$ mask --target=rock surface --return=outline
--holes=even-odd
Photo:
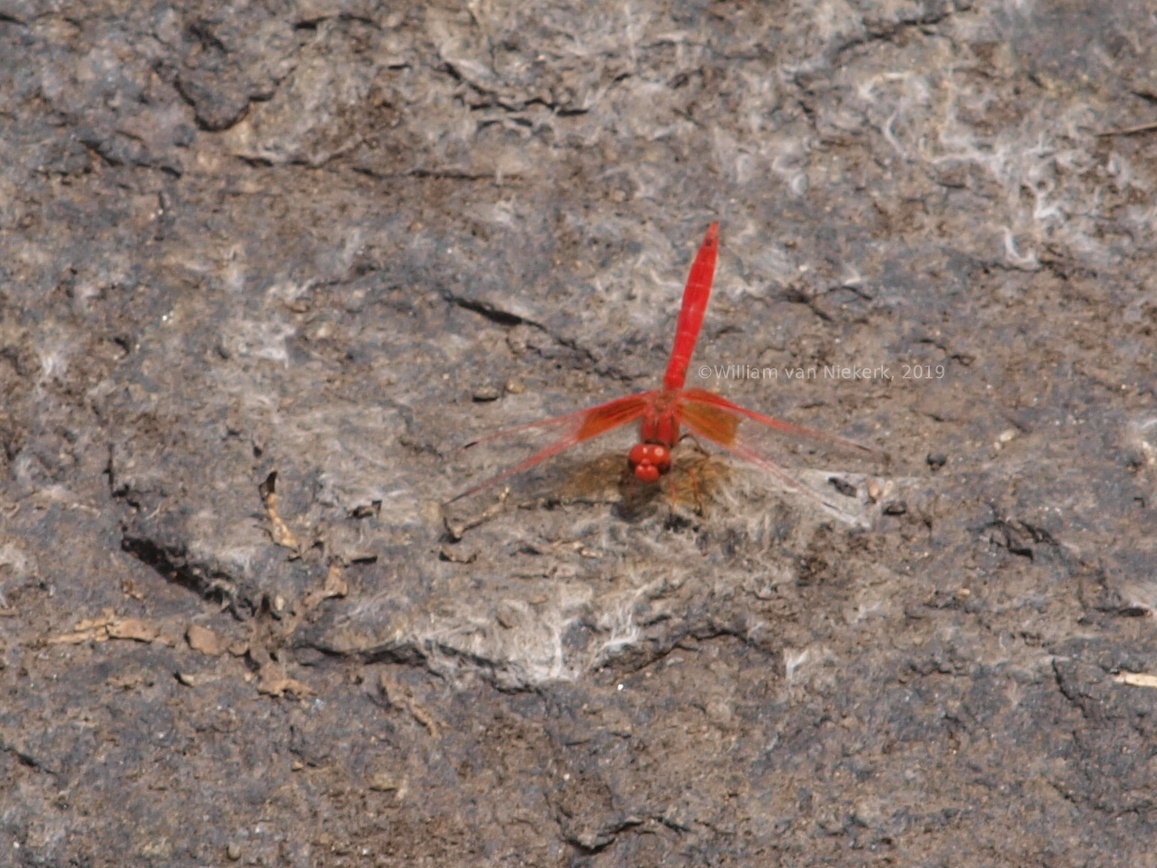
[[[0,391],[0,783],[0,863],[19,865],[1149,865],[1156,826],[1157,366],[1157,22],[1151,4],[914,2],[545,4],[326,2],[126,4],[0,1]],[[722,222],[721,266],[690,381],[779,418],[853,438],[891,456],[874,464],[794,445],[781,454],[813,499],[757,470],[684,444],[673,498],[620,484],[626,431],[447,507],[454,494],[530,454],[533,444],[505,441],[462,453],[471,438],[656,386],[665,365],[686,268],[707,223]]]

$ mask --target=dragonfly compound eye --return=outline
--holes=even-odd
[[[644,482],[655,482],[670,470],[671,464],[670,450],[662,444],[646,443],[640,443],[633,446],[628,455],[628,463],[636,478]]]

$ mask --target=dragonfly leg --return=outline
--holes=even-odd
[[[705,515],[704,503],[698,475],[694,466],[688,466],[687,472],[692,491],[692,495],[694,500],[696,514],[701,517]]]
[[[687,486],[689,482],[692,508],[695,515],[702,517],[706,515],[703,493],[695,466],[684,462],[677,474],[673,474],[668,478],[666,487],[669,510],[669,523],[677,523],[679,504],[687,502]]]
[[[710,454],[693,432],[687,431],[682,434],[679,441],[681,443],[685,440],[690,440],[696,450],[704,456],[708,456]]]

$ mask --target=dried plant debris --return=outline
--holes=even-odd
[[[50,637],[45,640],[46,644],[78,644],[84,642],[103,642],[116,639],[150,643],[157,642],[171,647],[179,644],[176,636],[168,630],[166,625],[130,617],[124,618],[117,616],[111,608],[104,610],[100,616],[79,621],[73,627],[71,632]]]
[[[270,526],[270,534],[275,544],[289,549],[296,556],[301,557],[301,544],[280,515],[278,508],[278,498],[276,491],[277,472],[273,470],[259,486],[259,490]]]

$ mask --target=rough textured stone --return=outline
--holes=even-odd
[[[1154,196],[1157,189],[1157,41],[1152,4],[918,2],[387,4],[364,0],[169,4],[0,2],[0,356],[0,862],[22,865],[851,865],[1146,864],[1154,835],[1153,688],[1126,673],[1156,674],[1157,283]],[[765,413],[856,439],[892,456],[875,464],[788,443],[776,453],[828,508],[753,468],[680,446],[674,498],[621,485],[626,431],[535,468],[510,484],[448,505],[454,494],[530,454],[533,443],[504,439],[462,452],[476,436],[656,386],[668,353],[687,265],[708,222],[722,222],[721,265],[690,380]]]

